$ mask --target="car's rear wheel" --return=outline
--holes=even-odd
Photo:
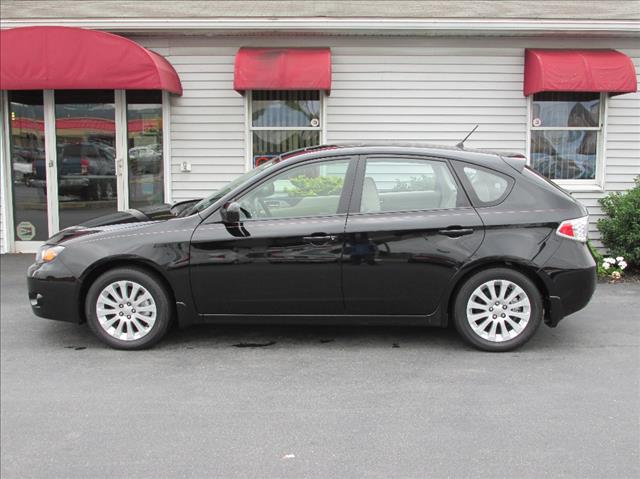
[[[148,348],[157,342],[166,334],[171,318],[172,309],[167,291],[157,278],[143,270],[135,268],[117,268],[108,271],[96,279],[89,289],[86,297],[85,310],[88,324],[97,337],[107,344],[115,348],[131,350]]]
[[[504,268],[492,268],[480,272],[467,279],[458,292],[454,306],[454,323],[459,333],[467,342],[480,349],[488,351],[507,351],[519,347],[532,337],[542,321],[543,311],[542,298],[535,284],[525,275],[517,271]]]

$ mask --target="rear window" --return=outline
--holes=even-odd
[[[478,200],[483,203],[494,203],[500,201],[505,195],[509,187],[509,182],[506,177],[490,171],[476,167],[464,166],[463,169],[465,175]]]

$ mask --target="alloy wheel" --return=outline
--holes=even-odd
[[[467,303],[466,312],[467,320],[474,333],[485,340],[498,343],[514,339],[523,332],[531,316],[531,306],[530,299],[522,288],[515,283],[507,280],[490,280],[477,287],[470,296]]]
[[[157,317],[156,303],[153,297],[145,287],[133,281],[122,280],[111,283],[102,290],[98,297],[96,304],[96,313],[99,324],[110,336],[119,340],[126,341],[137,340],[147,335],[152,329]]]

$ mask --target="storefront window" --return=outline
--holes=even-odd
[[[530,157],[533,168],[548,178],[558,180],[595,180],[598,166],[598,153],[602,130],[601,111],[603,106],[600,93],[582,93],[544,92],[533,95],[531,114],[531,146]]]
[[[9,96],[9,118],[10,152],[13,200],[14,237],[16,241],[45,241],[48,237],[47,203],[46,190],[46,170],[44,130],[43,95],[42,91],[10,91]]]
[[[252,91],[251,96],[251,115],[252,153],[253,166],[257,166],[275,156],[288,151],[320,144],[321,140],[321,131],[323,127],[321,119],[321,93],[317,91]]]
[[[164,183],[162,121],[162,93],[158,91],[126,91],[127,111],[127,123],[129,204],[131,208],[164,203]]]
[[[117,208],[117,201],[115,133],[115,107],[113,90],[88,90],[68,91],[55,91],[55,106],[59,216],[60,230],[96,217],[115,212]]]

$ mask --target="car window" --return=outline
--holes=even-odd
[[[359,211],[363,213],[391,212],[454,208],[458,203],[458,187],[448,167],[444,162],[421,159],[399,159],[371,158],[367,159]]]
[[[343,189],[346,175],[350,160],[334,160],[296,166],[272,177],[255,188],[238,200],[243,211],[244,218],[260,219],[269,218],[285,218],[332,215],[337,213],[340,199]]]
[[[497,174],[484,169],[465,166],[463,169],[465,175],[479,200],[484,203],[491,203],[500,200],[505,194],[509,185],[507,179]]]

